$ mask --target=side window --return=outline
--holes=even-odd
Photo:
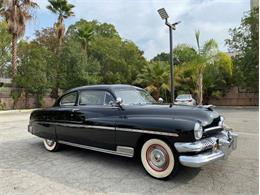
[[[73,93],[69,93],[71,94],[66,95],[61,99],[60,104],[60,105],[67,106],[74,106],[76,102],[77,98],[77,93],[75,92]]]
[[[105,91],[101,91],[95,90],[97,91],[85,90],[87,91],[83,91],[80,93],[79,104],[82,105],[108,105],[110,101],[113,101],[113,96],[109,93]]]
[[[105,101],[104,105],[105,103],[105,105],[109,105],[110,103],[115,101],[115,98],[110,94],[112,93],[106,92]]]

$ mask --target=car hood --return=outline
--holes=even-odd
[[[213,120],[219,117],[219,114],[215,111],[211,109],[203,107],[194,106],[174,105],[170,107],[169,105],[160,105],[154,104],[150,105],[146,104],[148,105],[132,105],[124,106],[125,110],[129,116],[133,115],[135,116],[150,117],[148,116],[160,118],[159,117],[165,118],[181,119],[186,120],[199,121],[201,122],[203,126],[207,126],[213,122]]]

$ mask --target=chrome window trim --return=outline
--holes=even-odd
[[[56,142],[58,142],[59,143],[72,146],[81,148],[105,153],[116,155],[128,157],[133,157],[134,155],[134,148],[122,146],[117,146],[117,150],[116,151],[112,150],[105,149],[91,146],[83,145],[69,142],[60,140]]]
[[[91,125],[77,124],[63,123],[53,122],[37,121],[33,121],[40,124],[50,124],[63,126],[68,127],[66,126],[70,127],[83,128],[98,129],[111,130],[128,132],[145,133],[147,134],[162,135],[176,137],[180,136],[176,133],[161,132],[148,130],[137,129],[127,128],[123,128],[113,127],[103,126]]]

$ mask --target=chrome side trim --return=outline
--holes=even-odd
[[[37,123],[44,124],[49,124],[62,126],[67,127],[85,128],[98,129],[113,130],[115,130],[115,127],[100,126],[92,125],[75,124],[67,123],[50,122],[41,121],[37,121]]]
[[[56,125],[68,127],[84,128],[97,129],[113,130],[115,130],[115,127],[100,126],[90,125],[85,125],[73,124],[69,124],[65,123],[65,124],[60,123],[56,123]]]
[[[58,141],[58,143],[59,143],[72,146],[81,148],[95,151],[100,152],[116,155],[128,157],[133,157],[134,155],[134,149],[129,147],[124,147],[124,149],[122,149],[123,146],[119,146],[117,147],[117,151],[104,149],[102,148],[95,147],[84,145],[73,143],[65,141]],[[118,150],[118,147],[121,147],[121,149]]]
[[[150,134],[161,135],[170,136],[177,137],[180,136],[176,133],[172,133],[162,132],[155,131],[145,130],[137,129],[121,128],[116,128],[116,130],[121,131],[131,132],[144,133]]]
[[[204,129],[204,132],[213,131],[211,130],[221,129],[223,127],[219,126],[215,126],[213,127],[212,127]]]
[[[97,129],[112,130],[128,132],[144,133],[148,134],[161,135],[177,137],[180,136],[176,133],[160,132],[156,131],[146,130],[139,129],[123,128],[112,127],[102,126],[91,125],[75,124],[65,123],[51,122],[39,121],[35,121],[35,122],[43,124],[50,124],[62,126],[67,127],[85,128],[93,129]]]
[[[134,155],[134,148],[130,147],[122,146],[118,146],[117,145],[116,150],[118,153],[129,154],[129,156],[133,157]]]

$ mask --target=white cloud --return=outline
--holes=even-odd
[[[245,11],[249,10],[250,4],[249,0],[164,0],[98,0],[94,1],[88,0],[71,0],[70,2],[76,6],[74,10],[76,15],[74,19],[67,23],[74,22],[81,18],[89,20],[95,19],[101,22],[106,22],[114,24],[120,35],[124,38],[134,41],[144,53],[145,57],[149,59],[161,52],[164,51],[168,52],[168,30],[164,23],[160,18],[157,12],[160,7],[165,7],[169,15],[172,22],[181,20],[182,22],[174,33],[174,45],[181,43],[185,43],[195,45],[194,33],[195,29],[200,29],[201,33],[201,40],[204,41],[210,38],[214,38],[219,43],[220,49],[225,50],[224,39],[228,38],[228,29],[239,25],[241,17]],[[39,3],[42,9],[39,14],[45,14],[53,19],[45,8],[48,3],[47,1],[39,0],[37,2]],[[48,21],[48,17],[44,19]]]

